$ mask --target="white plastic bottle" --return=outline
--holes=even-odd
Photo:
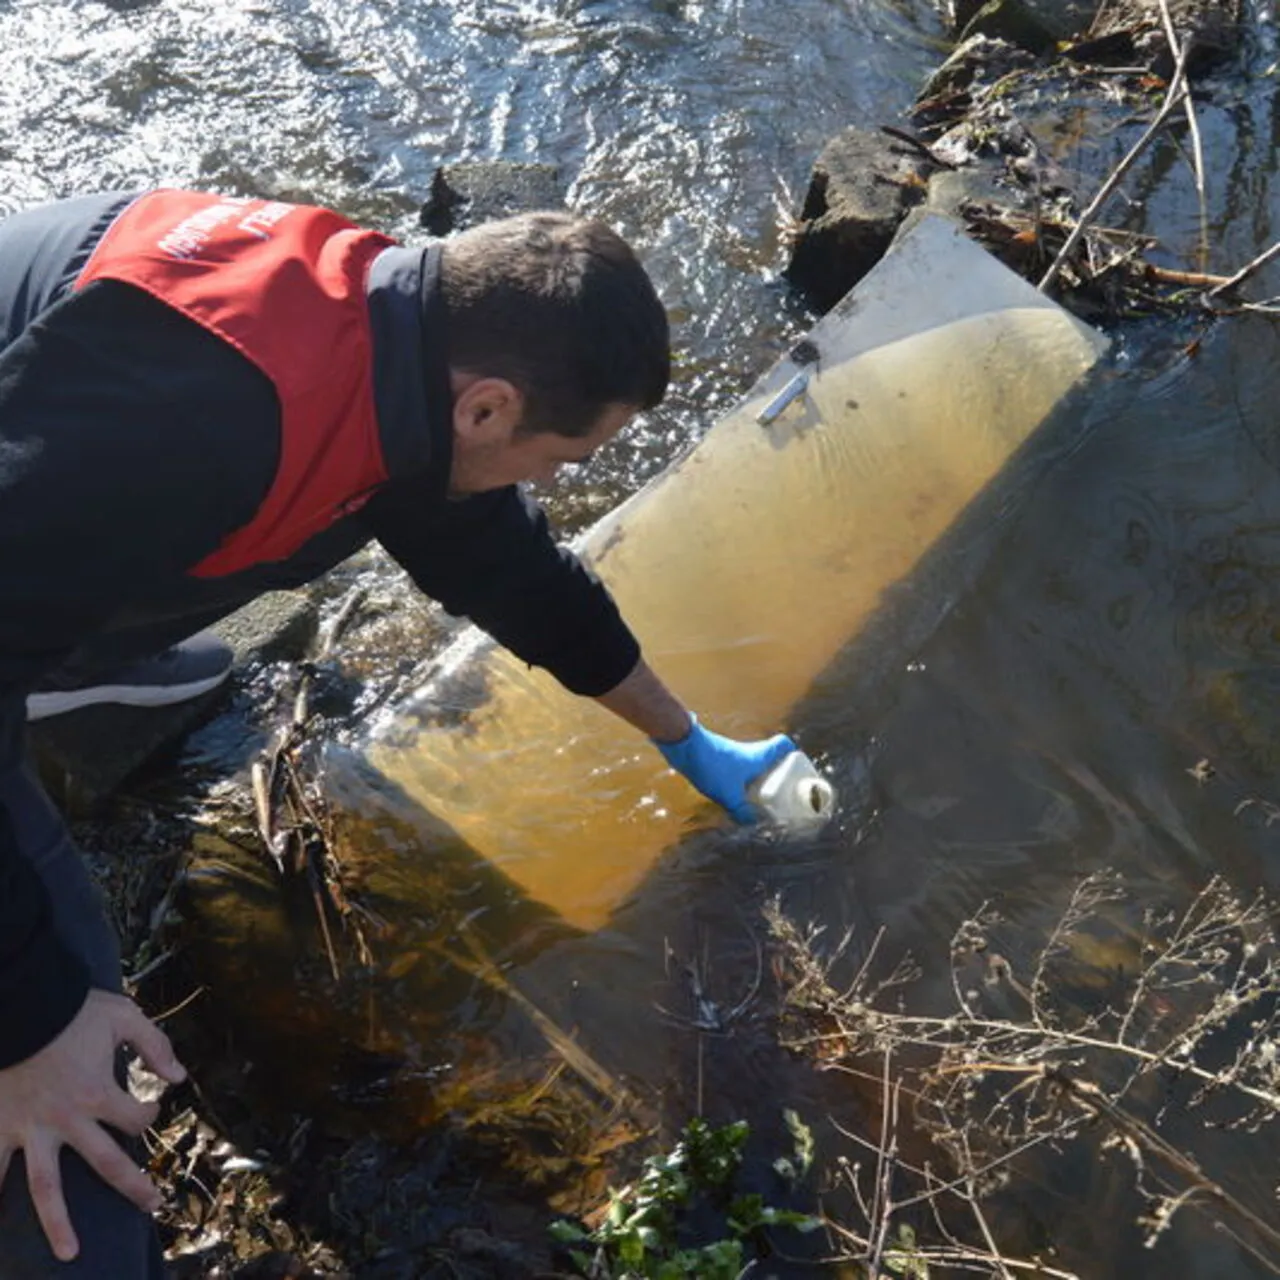
[[[748,792],[749,799],[764,813],[766,819],[788,830],[813,830],[825,824],[834,813],[836,796],[833,787],[817,770],[810,759],[801,751],[793,751],[785,757],[761,779],[751,785]]]

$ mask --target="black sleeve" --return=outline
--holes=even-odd
[[[556,546],[543,511],[521,489],[511,487],[448,503],[436,514],[423,513],[423,498],[404,481],[375,496],[363,513],[374,535],[422,589],[455,615],[466,616],[527,663],[546,668],[572,692],[595,697],[615,687],[639,661],[640,648],[604,585],[569,549]]]
[[[246,359],[194,323],[130,287],[104,280],[55,305],[0,354],[0,771],[20,767],[27,692],[37,678],[129,604],[197,562],[252,516],[271,482],[279,452],[279,411],[271,385]],[[17,848],[9,818],[0,808],[0,1067],[29,1056],[60,1031],[84,1001],[84,970],[54,937],[44,888]]]

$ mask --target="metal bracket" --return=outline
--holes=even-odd
[[[778,419],[787,407],[806,392],[810,376],[809,372],[801,370],[792,377],[757,414],[757,422],[762,426],[770,426]]]

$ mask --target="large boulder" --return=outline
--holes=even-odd
[[[925,200],[929,176],[937,167],[923,150],[887,134],[849,127],[827,143],[815,164],[786,276],[823,313],[835,305],[884,255],[907,212]]]

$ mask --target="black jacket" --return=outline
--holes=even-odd
[[[73,199],[19,214],[0,223],[0,770],[20,767],[26,694],[41,677],[94,635],[130,618],[183,614],[205,589],[185,573],[253,516],[272,483],[279,453],[280,417],[275,391],[257,367],[202,327],[140,291],[108,279],[71,291],[90,250],[130,197],[122,193]],[[394,247],[376,259],[368,284],[379,426],[392,480],[360,510],[321,536],[349,552],[374,536],[448,612],[469,617],[528,663],[545,667],[572,691],[593,696],[614,687],[637,662],[640,650],[605,589],[571,552],[556,546],[541,510],[514,486],[457,502],[446,497],[452,443],[442,306],[432,293],[431,251]],[[16,850],[10,824],[0,808],[0,1068],[33,1055],[74,1017],[88,988],[84,970],[51,932],[49,903],[39,880]]]

